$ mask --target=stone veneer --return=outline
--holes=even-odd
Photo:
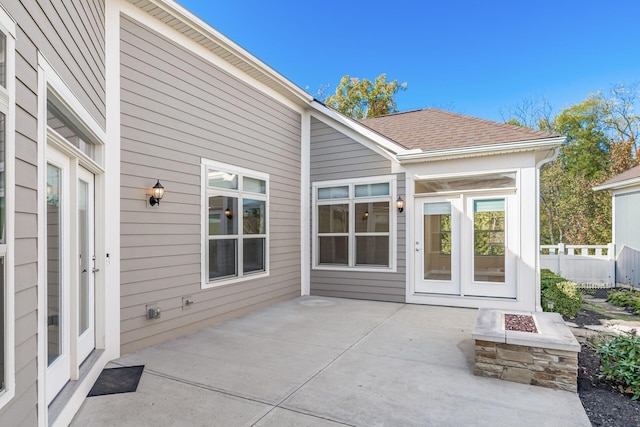
[[[508,313],[534,315],[539,333],[508,331],[504,330],[503,310],[480,309],[473,332],[475,343],[475,375],[494,378],[573,392],[577,392],[577,377],[579,344],[558,313],[536,313],[508,311]]]

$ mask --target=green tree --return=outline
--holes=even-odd
[[[589,179],[596,179],[607,174],[608,154],[610,147],[610,142],[608,137],[605,119],[609,114],[609,103],[600,94],[591,95],[584,101],[565,109],[553,119],[552,128],[558,133],[567,137],[567,143],[562,148],[561,157],[566,171],[572,175],[584,176]]]
[[[328,96],[324,101],[326,105],[346,115],[355,119],[370,118],[398,111],[396,108],[395,95],[400,91],[405,91],[407,87],[406,83],[398,83],[397,79],[387,83],[386,74],[382,73],[372,82],[366,78],[361,80],[358,78],[346,75],[342,77],[334,95]]]
[[[567,108],[551,119],[550,109],[536,107],[542,105],[527,101],[510,110],[511,117],[506,122],[510,124],[527,126],[560,134],[567,137],[567,143],[561,147],[559,158],[542,168],[540,182],[540,236],[542,244],[555,244],[561,242],[572,244],[603,244],[611,241],[611,208],[610,195],[606,192],[593,192],[592,188],[639,163],[637,136],[640,125],[640,117],[634,113],[638,91],[636,85],[615,87],[607,97],[599,93],[588,96],[584,101]]]

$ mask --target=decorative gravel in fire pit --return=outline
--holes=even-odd
[[[505,325],[505,329],[511,331],[518,331],[523,332],[538,333],[533,316],[529,315],[510,314],[504,313]]]

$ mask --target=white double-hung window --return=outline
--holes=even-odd
[[[0,409],[15,395],[14,352],[14,304],[13,271],[13,194],[14,182],[13,178],[15,121],[15,42],[16,32],[15,23],[0,5]]]
[[[206,288],[267,275],[269,271],[268,252],[269,245],[268,236],[268,198],[269,176],[266,174],[202,159],[203,213],[203,262],[202,287]]]
[[[386,269],[391,270],[395,268],[395,252],[394,235],[396,217],[394,200],[396,184],[395,175],[343,181],[328,181],[314,183],[314,217],[313,266],[317,269],[368,269],[377,270]]]

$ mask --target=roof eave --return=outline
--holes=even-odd
[[[566,137],[555,137],[551,138],[524,141],[519,141],[490,145],[430,151],[427,152],[414,150],[409,150],[399,153],[396,157],[400,163],[409,163],[426,162],[471,157],[499,154],[542,150],[560,147],[565,141]]]
[[[338,112],[316,100],[314,100],[310,105],[315,109],[323,113],[339,123],[349,128],[377,144],[377,145],[388,152],[393,156],[397,156],[399,153],[406,152],[406,149],[394,141],[374,131],[357,121]]]
[[[309,94],[259,59],[237,44],[216,30],[211,26],[183,7],[172,0],[144,0],[140,1],[132,0],[127,0],[137,6],[142,8],[141,3],[150,4],[154,5],[175,18],[170,25],[176,29],[182,25],[186,25],[202,36],[210,40],[224,50],[258,72],[271,81],[274,86],[278,88],[277,91],[291,99],[296,101],[301,105],[305,106],[313,101],[313,96]]]
[[[640,177],[635,177],[637,178],[633,178],[607,184],[606,183],[602,185],[598,186],[592,188],[593,191],[610,190],[614,190],[626,188],[638,185],[640,185]]]

